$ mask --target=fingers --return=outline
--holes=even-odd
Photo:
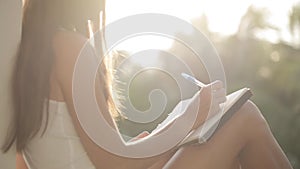
[[[219,80],[218,80],[209,84],[201,89],[203,91],[201,91],[203,96],[207,96],[205,97],[210,100],[211,99],[215,102],[222,103],[226,101],[226,91],[224,87],[223,88],[223,83]]]
[[[225,88],[219,88],[221,89],[213,90],[212,93],[212,99],[213,97],[212,101],[218,103],[218,104],[222,103],[226,101],[226,92]]]
[[[205,97],[202,98],[210,100],[210,112],[218,112],[218,111],[220,108],[220,104],[225,102],[226,100],[226,91],[224,87],[223,88],[223,84],[221,81],[217,80],[209,84],[201,90],[203,90],[201,95]],[[216,114],[214,113],[213,113],[211,114]]]
[[[217,80],[211,83],[207,85],[212,87],[210,88],[213,90],[218,90],[222,88],[223,88],[223,82],[219,80]]]
[[[195,126],[195,128],[202,124],[206,119],[211,117],[220,112],[221,108],[220,109],[220,104],[226,101],[226,91],[224,87],[222,82],[218,80],[211,83],[202,88],[201,89],[199,94],[200,96],[200,101],[199,105],[198,116],[196,122],[193,127],[194,128]]]

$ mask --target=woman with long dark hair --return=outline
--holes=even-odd
[[[262,169],[291,168],[290,164],[272,135],[266,122],[257,107],[251,102],[247,102],[207,143],[197,146],[186,146],[179,149],[173,149],[157,156],[146,158],[129,158],[118,156],[106,151],[93,142],[84,131],[77,118],[72,97],[72,79],[76,60],[82,48],[88,39],[87,23],[89,19],[96,30],[99,25],[99,15],[101,11],[101,25],[105,26],[105,0],[25,0],[22,27],[22,36],[17,55],[12,84],[13,90],[14,119],[2,149],[6,153],[15,143],[17,150],[17,169],[48,169],[61,168],[66,169],[109,168],[128,168],[132,169],[137,168],[141,169],[148,168],[200,168],[211,169],[220,168],[224,169],[231,168],[249,168]],[[96,89],[98,103],[106,120],[113,125],[111,117],[116,117],[116,108],[112,100],[110,78],[110,66],[104,62],[101,65],[101,71],[96,82]],[[199,106],[198,115],[194,128],[203,123],[209,110],[211,97],[210,87],[222,92],[222,83],[218,82],[201,90],[200,95],[202,101]]]

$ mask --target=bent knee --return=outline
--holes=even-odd
[[[241,108],[239,111],[239,112],[243,118],[244,122],[246,123],[250,123],[251,126],[256,127],[260,127],[264,126],[264,127],[268,126],[268,125],[264,117],[257,106],[251,101],[249,99]]]

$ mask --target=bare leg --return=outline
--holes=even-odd
[[[248,140],[247,144],[244,148],[240,154],[240,159],[242,166],[243,169],[266,169],[270,168],[275,169],[288,169],[292,168],[282,150],[277,142],[273,136],[269,128],[265,122],[265,127],[262,127],[260,131],[256,132],[256,134],[252,134],[257,137],[249,137]],[[255,110],[259,112],[258,108],[254,105],[253,105]]]
[[[192,168],[215,169],[228,169],[239,168],[239,163],[241,163],[242,168],[250,169],[275,169],[279,168],[284,169],[290,169],[291,167],[286,157],[282,152],[276,141],[273,137],[266,122],[255,105],[252,102],[248,102],[216,133],[210,141],[199,146],[189,146],[179,149],[171,158],[164,166],[164,168],[173,168],[171,169],[181,168],[194,169]]]

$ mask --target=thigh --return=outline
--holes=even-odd
[[[248,133],[249,125],[249,113],[253,113],[253,108],[248,104],[252,104],[247,102],[222,128],[218,130],[212,138],[207,142],[203,144],[199,145],[183,147],[179,149],[165,165],[164,168],[171,168],[173,169],[180,168],[195,169],[193,168],[214,169],[220,169],[239,168],[238,156],[241,151],[249,138]]]

